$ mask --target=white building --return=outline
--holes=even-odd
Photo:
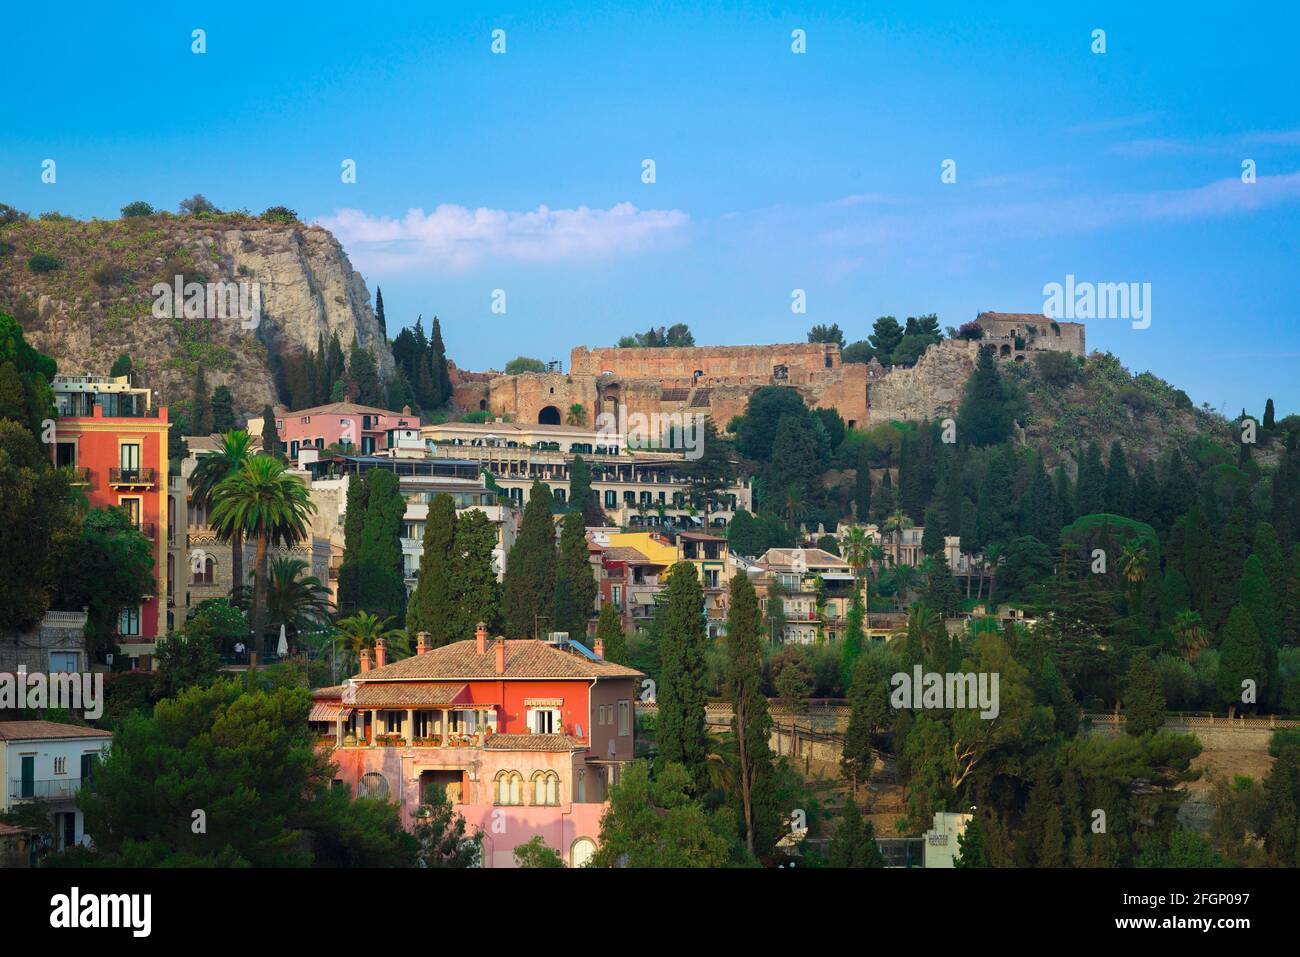
[[[923,848],[924,868],[954,868],[954,862],[960,855],[958,839],[974,816],[969,813],[935,812],[933,829],[925,832]]]
[[[77,795],[85,782],[91,778],[97,761],[106,754],[111,744],[111,733],[92,728],[40,720],[0,722],[0,779],[5,783],[3,809],[6,813],[19,804],[36,803],[47,809],[55,825],[54,851],[87,842],[82,813],[76,804]]]

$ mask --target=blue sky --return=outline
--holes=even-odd
[[[801,341],[810,324],[838,322],[852,340],[866,336],[875,317],[937,312],[943,325],[958,325],[982,310],[1039,311],[1047,282],[1151,282],[1151,328],[1112,318],[1089,322],[1089,347],[1114,351],[1133,371],[1152,370],[1217,408],[1300,410],[1300,61],[1294,49],[1300,18],[1293,5],[1092,5],[1064,11],[1014,3],[973,14],[969,4],[476,4],[318,3],[309,8],[233,3],[150,9],[29,5],[7,13],[6,93],[0,123],[0,200],[28,210],[108,217],[134,198],[170,208],[197,190],[225,209],[283,204],[334,229],[372,289],[383,287],[391,334],[420,315],[441,317],[450,355],[464,368],[500,367],[517,353],[566,360],[573,344],[603,345],[653,324],[689,323],[699,343]],[[58,160],[58,183],[40,183],[42,159]],[[491,314],[492,290],[506,290],[507,315]],[[793,289],[806,290],[807,315],[791,314]],[[191,54],[192,29],[206,30],[207,53]],[[356,160],[357,183],[340,182],[342,160]],[[1258,182],[1241,183],[1242,160],[1255,160]],[[793,29],[806,31],[807,53],[791,52]],[[943,160],[956,160],[957,182],[941,183]],[[492,30],[505,30],[506,54],[492,54]],[[1106,30],[1106,53],[1091,52],[1093,29]],[[655,160],[656,183],[642,183],[642,160]]]

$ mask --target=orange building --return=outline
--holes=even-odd
[[[172,584],[178,570],[169,567],[168,541],[175,523],[168,514],[168,420],[166,407],[152,408],[150,389],[132,387],[128,377],[57,375],[52,383],[58,415],[55,436],[55,465],[73,467],[92,507],[121,506],[152,545],[157,586],[140,606],[123,609],[118,622],[119,646],[134,667],[149,668],[158,638],[168,634],[168,622],[159,597],[166,596],[170,605]]]

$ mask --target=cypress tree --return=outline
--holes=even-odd
[[[376,320],[382,335],[387,339],[386,330],[386,320],[381,288],[377,287],[375,312]]]
[[[992,347],[981,347],[974,369],[965,386],[964,396],[957,415],[958,438],[963,444],[978,446],[996,445],[1011,438],[1013,430],[1013,420],[1006,388],[994,361]]]
[[[1273,586],[1266,576],[1263,563],[1255,553],[1246,558],[1238,588],[1238,600],[1250,613],[1260,637],[1264,642],[1276,645],[1278,637],[1278,631],[1275,611],[1276,607]]]
[[[1170,562],[1167,568],[1161,584],[1160,603],[1160,621],[1167,625],[1172,623],[1179,612],[1192,608],[1187,581],[1182,572]]]
[[[497,633],[500,625],[500,587],[494,565],[494,552],[497,542],[497,532],[493,523],[481,509],[470,509],[457,517],[452,551],[451,586],[454,602],[450,631],[451,641],[466,638],[475,633],[477,621],[483,621],[491,633]]]
[[[732,729],[737,747],[740,815],[745,831],[749,853],[765,858],[771,854],[778,836],[781,817],[774,786],[772,757],[769,745],[772,722],[762,690],[762,622],[756,593],[746,573],[742,570],[733,575],[729,588],[730,601],[724,663],[724,695],[731,703],[733,712]]]
[[[604,512],[591,485],[591,469],[580,455],[575,455],[570,467],[570,508],[582,513],[585,524],[595,527],[603,526],[605,522]]]
[[[942,555],[944,548],[944,538],[942,522],[938,507],[930,506],[925,511],[921,545],[923,554],[932,557]]]
[[[1276,603],[1280,605],[1284,595],[1287,569],[1278,535],[1273,525],[1267,522],[1261,522],[1257,525],[1253,548],[1254,554],[1258,555],[1263,566],[1265,576],[1271,588]]]
[[[1105,509],[1108,513],[1131,518],[1133,510],[1134,489],[1133,480],[1129,472],[1122,444],[1117,439],[1112,442],[1104,486],[1103,495]]]
[[[230,431],[235,427],[235,416],[233,406],[233,398],[228,387],[220,384],[213,392],[211,405],[212,425],[214,432],[223,433]]]
[[[386,470],[374,469],[365,474],[367,489],[365,515],[356,556],[358,571],[358,609],[368,611],[382,618],[393,616],[395,626],[401,627],[405,617],[407,596],[404,580],[404,564],[401,545],[401,533],[406,501],[400,490],[398,476]]]
[[[369,351],[361,347],[358,340],[354,335],[349,364],[349,376],[356,391],[356,401],[361,404],[375,406],[380,404],[384,397],[374,357]]]
[[[671,566],[666,591],[666,602],[658,617],[660,629],[659,646],[660,672],[657,694],[659,709],[657,728],[657,762],[660,768],[671,763],[681,764],[688,770],[698,792],[706,791],[708,742],[705,726],[705,706],[710,678],[705,649],[707,644],[704,616],[703,592],[694,564],[682,561]]]
[[[453,570],[459,563],[459,557],[454,554],[454,544],[457,532],[457,519],[454,498],[446,493],[436,495],[428,509],[422,544],[422,552],[417,584],[408,604],[407,629],[412,633],[422,631],[430,633],[430,647],[440,647],[454,641],[468,638],[474,631],[473,625],[467,633],[456,631],[458,604],[452,582]]]
[[[1077,517],[1104,512],[1106,505],[1105,494],[1106,472],[1098,445],[1094,441],[1088,447],[1080,463],[1076,495],[1077,499],[1075,511]]]
[[[543,482],[535,481],[532,486],[519,533],[507,559],[503,588],[503,614],[506,636],[517,639],[539,637],[548,630],[554,610],[556,574],[556,539],[551,510],[551,490]]]
[[[213,429],[213,423],[205,373],[203,365],[199,364],[197,368],[193,387],[190,423],[196,435],[205,436],[210,434]]]
[[[262,445],[262,453],[271,455],[283,460],[284,458],[282,445],[279,439],[274,412],[270,405],[266,405],[263,410]]]
[[[864,442],[858,449],[856,477],[854,486],[853,501],[856,507],[855,515],[857,523],[867,523],[871,514],[872,486],[868,452]]]
[[[344,549],[339,573],[338,596],[338,607],[341,615],[348,616],[367,609],[361,604],[360,546],[365,525],[369,490],[368,474],[350,475],[346,497],[346,507],[344,523]],[[268,417],[267,421],[274,422],[273,418]]]
[[[877,868],[885,865],[875,840],[874,827],[871,822],[863,819],[855,801],[850,796],[845,802],[840,821],[828,847],[828,864],[834,868]]]
[[[565,631],[575,640],[585,641],[598,587],[595,580],[585,533],[584,520],[581,512],[568,512],[562,521],[555,587],[554,620],[556,630]]]
[[[1243,681],[1252,680],[1257,690],[1264,685],[1264,646],[1250,612],[1243,605],[1237,605],[1230,613],[1222,635],[1219,651],[1219,666],[1216,678],[1216,691],[1219,702],[1228,708],[1230,717],[1235,713],[1235,709],[1243,703]]]
[[[1074,502],[1074,496],[1069,476],[1064,467],[1058,466],[1055,472],[1055,495],[1057,511],[1060,519],[1061,527],[1071,524],[1075,519]]]
[[[601,609],[596,634],[603,644],[603,656],[606,661],[617,664],[628,664],[628,651],[626,639],[618,610],[613,604],[605,604]]]
[[[429,360],[434,402],[434,407],[441,407],[451,399],[452,391],[444,343],[439,320],[436,316],[432,322]]]
[[[1140,652],[1135,654],[1128,673],[1123,701],[1126,720],[1126,730],[1129,735],[1138,736],[1161,730],[1166,717],[1166,702],[1161,680],[1150,658]]]
[[[848,702],[850,709],[850,717],[842,749],[841,770],[852,786],[850,796],[855,796],[858,785],[867,781],[874,766],[872,747],[874,735],[890,721],[888,702],[888,679],[873,663],[871,658],[861,657],[855,662],[848,688]]]

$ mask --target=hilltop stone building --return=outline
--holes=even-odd
[[[981,347],[990,345],[1000,361],[1024,362],[1034,350],[1064,351],[1081,357],[1086,353],[1083,323],[1053,321],[1040,314],[985,312],[976,318],[985,335],[980,341],[946,340],[930,348],[915,366],[885,368],[874,360],[869,364],[843,362],[838,345],[831,343],[794,343],[767,345],[647,348],[573,348],[568,373],[550,372],[498,375],[454,371],[453,403],[462,411],[479,411],[520,423],[558,425],[570,421],[575,406],[586,423],[596,424],[599,415],[705,414],[723,432],[733,417],[743,414],[750,395],[761,386],[786,386],[798,390],[810,408],[835,408],[848,426],[862,428],[880,420],[936,418],[952,412]]]

